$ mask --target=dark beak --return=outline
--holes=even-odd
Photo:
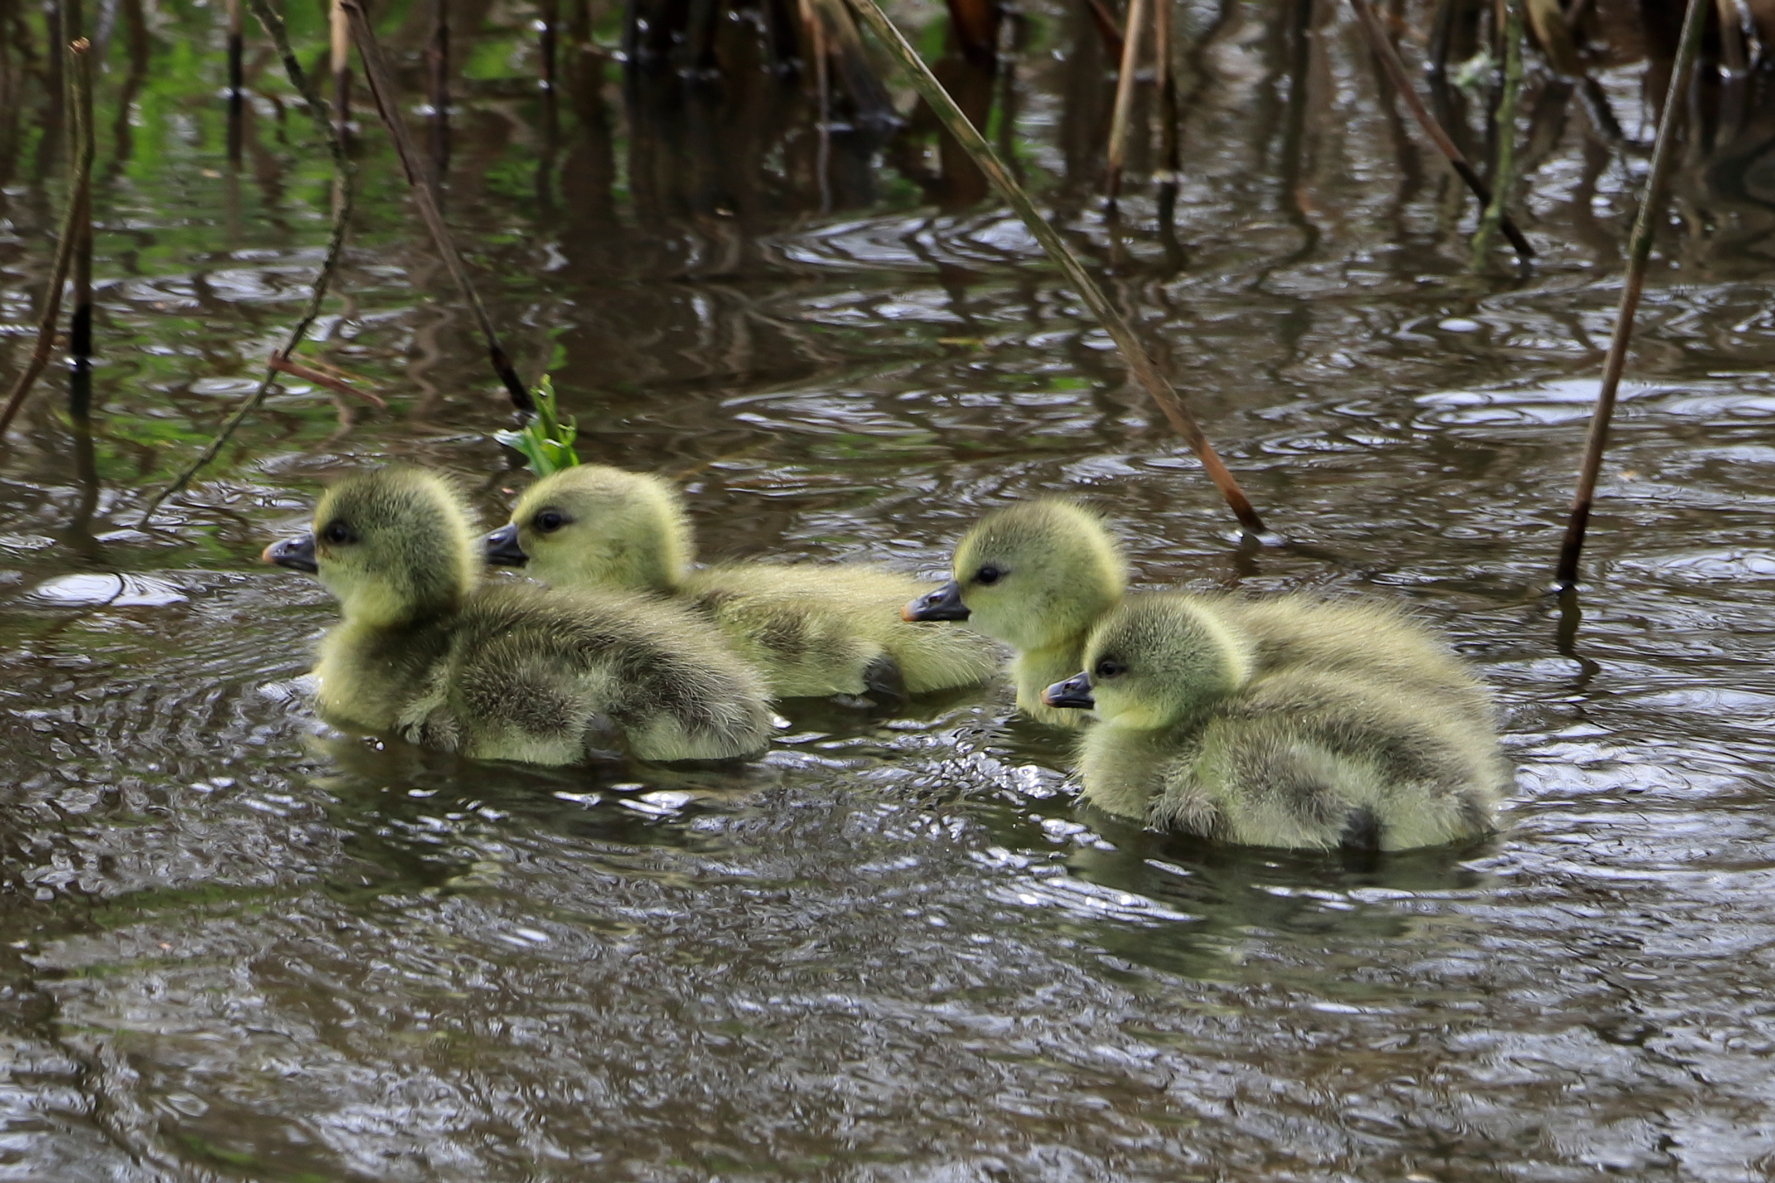
[[[281,540],[266,547],[261,554],[262,561],[295,570],[313,574],[318,573],[312,532],[300,536]]]
[[[910,622],[929,621],[964,621],[969,619],[970,611],[961,599],[961,586],[953,580],[909,603],[902,609],[902,619]]]
[[[518,529],[516,524],[508,524],[489,533],[482,540],[486,562],[500,566],[522,567],[527,563],[528,557],[518,543]]]
[[[1042,702],[1048,706],[1058,708],[1092,709],[1095,705],[1088,673],[1082,672],[1062,681],[1048,686],[1042,693]]]

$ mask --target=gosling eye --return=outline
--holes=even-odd
[[[335,519],[324,527],[320,533],[321,540],[331,545],[348,545],[357,541],[357,535],[343,520]]]
[[[1126,665],[1112,659],[1106,658],[1097,663],[1094,670],[1094,677],[1104,679],[1114,678],[1126,671]]]
[[[987,565],[978,569],[974,575],[972,582],[982,585],[991,585],[997,582],[1004,573],[994,565]]]
[[[539,531],[543,533],[552,533],[567,524],[569,520],[565,514],[556,509],[544,509],[535,514],[532,520],[532,525]]]

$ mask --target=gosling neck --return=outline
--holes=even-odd
[[[1012,661],[1011,675],[1016,691],[1017,705],[1022,712],[1039,721],[1065,727],[1080,727],[1087,721],[1087,712],[1049,707],[1042,703],[1042,694],[1045,688],[1081,671],[1086,636],[1079,635],[1042,648],[1019,650]]]

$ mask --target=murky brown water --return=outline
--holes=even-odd
[[[707,554],[860,555],[935,574],[955,533],[987,506],[1040,492],[1080,495],[1120,519],[1142,584],[1365,591],[1406,600],[1480,664],[1502,698],[1519,787],[1502,835],[1472,850],[1389,857],[1372,866],[1163,840],[1074,811],[1062,740],[1008,719],[1008,692],[966,693],[891,718],[799,703],[767,760],[734,770],[535,769],[474,763],[340,736],[315,722],[296,681],[333,607],[314,583],[253,562],[331,473],[394,456],[462,473],[493,522],[513,478],[487,434],[506,419],[466,318],[402,204],[394,164],[367,129],[365,208],[319,356],[382,382],[392,409],[343,413],[294,382],[150,532],[136,526],[145,501],[217,425],[299,307],[325,235],[326,170],[261,104],[243,174],[226,171],[213,88],[151,91],[129,162],[101,187],[99,366],[92,458],[83,457],[51,384],[0,456],[0,1178],[60,1180],[1124,1179],[1761,1180],[1775,1174],[1775,674],[1775,378],[1757,111],[1682,186],[1668,265],[1656,271],[1593,533],[1576,650],[1562,653],[1545,588],[1617,290],[1619,245],[1644,159],[1601,142],[1576,108],[1548,115],[1524,219],[1545,257],[1528,276],[1466,274],[1465,214],[1387,107],[1344,10],[1256,3],[1179,10],[1196,49],[1176,234],[1161,235],[1144,185],[1106,227],[1082,147],[1107,103],[1102,75],[1059,59],[1075,17],[1042,8],[1018,78],[1024,163],[1135,317],[1274,526],[1328,551],[1242,550],[1194,461],[1123,384],[1107,342],[1016,223],[991,206],[937,215],[886,168],[824,216],[723,159],[706,210],[646,191],[610,71],[611,152],[567,122],[549,208],[536,202],[535,104],[520,82],[479,82],[458,111],[450,207],[527,373],[550,359],[588,458],[688,476]],[[4,193],[0,302],[10,332],[32,321],[57,186],[23,145]],[[1649,136],[1633,65],[1600,74],[1627,136]],[[203,9],[161,8],[156,62]]]

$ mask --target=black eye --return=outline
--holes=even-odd
[[[1106,679],[1115,677],[1126,671],[1125,665],[1112,659],[1106,658],[1098,662],[1094,670],[1094,677]]]
[[[996,583],[1001,577],[1003,573],[996,566],[988,565],[978,569],[973,578],[973,582],[983,585],[990,585]]]
[[[334,520],[325,526],[320,533],[322,541],[334,545],[345,545],[355,542],[357,538],[354,532],[341,520]]]
[[[532,519],[532,525],[539,531],[545,533],[552,533],[568,523],[568,518],[561,511],[553,509],[545,509],[535,514]]]

